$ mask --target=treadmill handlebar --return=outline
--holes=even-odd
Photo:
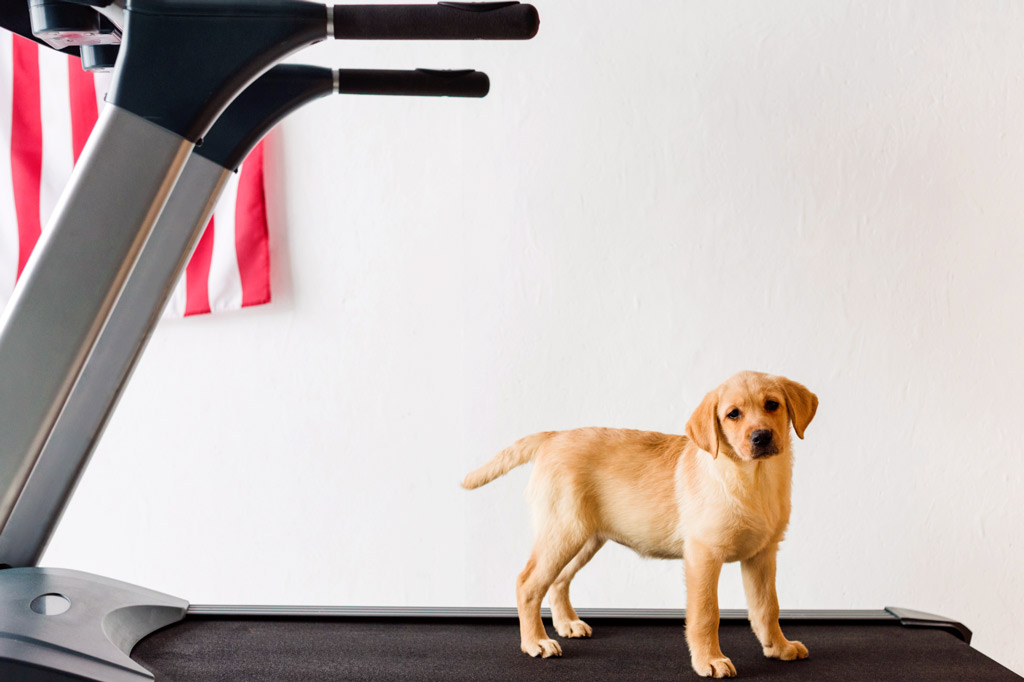
[[[273,67],[246,88],[227,108],[194,152],[229,170],[236,170],[258,141],[278,122],[294,110],[317,98],[331,94],[417,96],[482,97],[488,93],[489,81],[486,74],[474,70],[442,71],[419,69],[411,71],[338,69],[288,64]]]
[[[361,40],[525,40],[533,38],[539,30],[539,14],[532,5],[515,2],[441,2],[434,5],[336,5],[330,10],[334,39]]]
[[[306,46],[333,37],[347,39],[528,39],[536,33],[540,22],[534,6],[517,3],[444,3],[433,5],[385,5],[331,6],[298,0],[127,0],[121,48],[107,101],[194,142],[204,136],[216,118],[245,86],[287,55]]]

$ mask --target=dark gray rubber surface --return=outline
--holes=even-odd
[[[682,624],[676,620],[590,621],[595,630],[593,639],[559,639],[565,655],[556,659],[533,659],[520,652],[517,622],[503,619],[486,621],[390,619],[300,620],[268,619],[189,619],[154,634],[138,644],[131,657],[155,673],[158,682],[306,682],[326,680],[392,681],[399,680],[465,681],[502,680],[531,682],[668,681],[699,679],[690,666]],[[1023,679],[945,631],[904,627],[897,623],[782,623],[787,638],[800,640],[810,649],[810,659],[788,662],[764,659],[760,646],[745,621],[723,621],[720,634],[723,651],[733,660],[741,679],[799,681],[949,680],[986,682],[1019,681]]]

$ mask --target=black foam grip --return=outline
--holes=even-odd
[[[489,80],[485,73],[473,70],[455,71],[441,71],[422,69],[411,71],[383,70],[359,70],[339,69],[338,74],[338,94],[393,95],[408,96],[484,97],[489,91]]]
[[[539,29],[539,15],[532,5],[506,2],[486,3],[460,3],[452,2],[432,5],[334,5],[334,38],[339,39],[378,40],[458,40],[473,39],[496,40],[521,40],[533,38]]]

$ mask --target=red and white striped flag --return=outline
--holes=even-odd
[[[0,29],[0,311],[4,307],[27,260],[51,214],[102,108],[107,79],[82,71],[78,59],[52,50]],[[263,187],[263,147],[260,143],[231,178],[165,312],[165,316],[179,316],[237,309],[270,301],[268,230]]]

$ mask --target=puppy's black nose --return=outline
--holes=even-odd
[[[760,429],[753,432],[751,436],[751,441],[754,446],[759,447],[766,447],[772,442],[772,431],[765,429]]]

